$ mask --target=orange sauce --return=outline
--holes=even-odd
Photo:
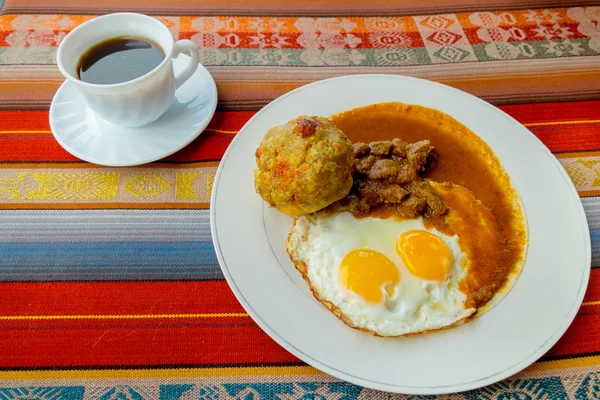
[[[408,142],[414,142],[426,139],[435,147],[438,157],[436,166],[428,171],[424,177],[437,182],[449,182],[466,187],[471,192],[444,185],[438,188],[438,192],[450,210],[446,216],[424,218],[426,227],[434,227],[443,233],[450,235],[458,234],[460,247],[467,250],[470,261],[467,277],[462,280],[460,289],[467,294],[467,307],[479,307],[486,303],[502,286],[508,277],[522,260],[526,239],[524,218],[518,202],[518,197],[501,165],[487,144],[462,124],[442,112],[424,107],[399,103],[380,103],[351,110],[332,116],[334,123],[354,142],[367,142],[400,138]],[[376,211],[378,216],[385,217],[394,213],[391,209],[381,208]]]

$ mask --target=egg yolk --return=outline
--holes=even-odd
[[[400,279],[400,274],[395,264],[384,255],[376,251],[369,249],[357,249],[351,251],[344,257],[340,266],[340,279],[344,287],[363,297],[366,301],[379,303],[383,297],[382,288],[385,285],[394,285],[398,283]]]
[[[436,235],[426,231],[418,230],[411,230],[401,234],[397,241],[396,249],[408,269],[416,276],[426,280],[444,281],[450,273],[451,267],[453,263],[453,256],[451,251],[442,239]]]

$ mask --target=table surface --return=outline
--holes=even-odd
[[[210,192],[220,157],[239,129],[263,104],[296,87],[322,78],[357,73],[393,73],[433,79],[467,91],[496,104],[525,125],[549,147],[570,175],[582,199],[591,230],[593,253],[591,280],[583,305],[563,339],[537,363],[515,376],[484,389],[438,398],[493,399],[584,399],[600,395],[600,243],[600,9],[598,1],[580,1],[500,0],[482,5],[473,0],[439,0],[429,1],[308,0],[273,3],[262,0],[180,0],[128,1],[126,7],[116,0],[75,2],[63,0],[6,0],[0,19],[0,343],[0,398],[32,397],[46,399],[113,398],[149,399],[404,398],[361,388],[332,378],[299,361],[272,341],[245,313],[223,279],[211,244],[208,213]],[[106,168],[82,162],[65,152],[50,135],[47,110],[53,95],[63,80],[55,65],[56,46],[69,31],[95,15],[122,10],[137,11],[159,16],[177,38],[192,39],[200,48],[201,60],[218,82],[219,110],[204,133],[187,148],[159,162],[131,168]]]

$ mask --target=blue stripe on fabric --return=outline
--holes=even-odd
[[[600,230],[591,230],[590,233],[591,238],[592,256],[592,266],[595,267],[600,267]]]
[[[0,243],[0,281],[87,280],[186,280],[223,279],[216,257],[212,242],[191,242],[164,243],[136,242],[114,243]]]
[[[144,211],[123,213],[119,212],[87,213],[66,211],[39,214],[33,211],[0,213],[0,281],[81,281],[124,280],[192,280],[223,279],[210,238],[207,212],[191,213],[187,211],[157,212],[151,215]],[[592,266],[600,268],[600,198],[584,198],[583,202],[589,222],[592,247]],[[51,233],[35,227],[52,227]],[[175,230],[182,231],[182,235],[174,235]],[[81,222],[74,226],[74,221]],[[59,233],[70,240],[65,240]]]

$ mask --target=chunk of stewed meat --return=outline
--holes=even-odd
[[[408,185],[406,188],[411,194],[411,197],[415,196],[424,199],[427,205],[433,213],[438,215],[442,215],[446,212],[447,208],[445,204],[427,181],[423,180],[419,181],[416,181]]]
[[[392,149],[392,142],[390,141],[374,141],[369,144],[371,150],[370,154],[371,154],[378,157],[387,157],[390,153]]]
[[[356,158],[364,157],[370,153],[371,149],[369,145],[369,144],[362,142],[358,142],[354,144],[353,145],[353,153]]]
[[[405,161],[388,159],[376,160],[368,175],[368,179],[379,180],[387,180],[388,182],[402,185],[407,184],[416,180],[419,178],[415,170]]]
[[[371,155],[365,157],[357,159],[356,170],[357,172],[365,175],[369,174],[370,171],[375,162],[376,162],[377,158]]]
[[[406,157],[410,163],[417,172],[421,172],[425,171],[429,164],[433,162],[435,158],[435,150],[430,144],[429,140],[423,140],[418,142],[409,144],[405,146],[406,153]]]
[[[398,174],[402,167],[402,163],[400,161],[388,159],[380,159],[376,160],[368,174],[369,179],[378,180],[388,179],[392,180]]]
[[[415,218],[418,216],[423,214],[427,206],[426,205],[425,199],[412,195],[410,195],[407,199],[399,203],[398,203],[396,207],[400,215],[406,218]]]
[[[402,158],[406,158],[406,147],[408,143],[401,139],[397,138],[392,140],[392,150],[391,154],[396,157]]]
[[[401,202],[408,194],[408,191],[399,185],[389,183],[367,180],[362,180],[358,182],[358,192],[361,199],[368,203],[370,207],[382,204],[393,204]]]

